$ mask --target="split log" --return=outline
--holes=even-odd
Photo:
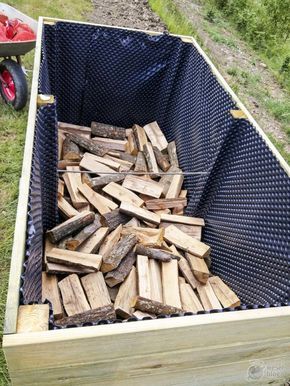
[[[146,208],[149,210],[160,210],[183,207],[187,205],[187,200],[184,198],[166,198],[164,199],[155,199],[147,200],[146,203]]]
[[[58,163],[58,169],[61,170],[66,170],[67,166],[79,166],[79,162],[66,160],[59,160]]]
[[[72,274],[61,280],[58,284],[62,295],[63,305],[68,316],[70,316],[84,312],[90,310],[90,307],[83,290],[78,276],[76,274]]]
[[[69,204],[69,203],[63,196],[59,195],[57,201],[58,199],[58,207],[61,212],[68,218],[71,218],[78,215],[79,213],[74,207]]]
[[[100,189],[111,182],[120,182],[124,180],[125,176],[126,175],[118,174],[114,174],[110,175],[104,175],[100,177],[92,178],[91,181],[91,189],[92,187],[95,191],[96,190]]]
[[[186,280],[186,282],[193,288],[191,289],[196,289],[198,282],[194,275],[188,262],[184,257],[181,257],[179,261],[178,262],[178,266],[180,271]]]
[[[121,212],[133,217],[133,216],[144,221],[158,225],[160,222],[160,216],[157,215],[145,209],[136,206],[126,202],[122,202],[119,208]]]
[[[147,256],[151,259],[153,259],[164,262],[169,262],[173,259],[178,259],[179,261],[180,257],[171,253],[164,251],[161,249],[156,249],[148,247],[145,246],[141,244],[137,244],[135,248],[135,252],[138,254]]]
[[[132,304],[137,295],[137,275],[136,268],[133,266],[130,273],[124,281],[120,286],[114,305],[115,310],[117,315],[126,318],[131,317],[134,310]]]
[[[78,247],[78,251],[84,253],[92,254],[96,254],[98,251],[101,244],[102,246],[102,242],[106,236],[109,230],[109,228],[105,227],[101,227],[95,231],[91,236]]]
[[[205,224],[204,219],[187,216],[174,215],[164,214],[165,215],[161,215],[161,220],[165,222],[177,223],[181,224],[192,225],[204,226]]]
[[[123,187],[133,191],[147,195],[147,196],[159,198],[162,193],[163,188],[158,182],[140,177],[131,175],[127,175],[124,180],[122,185]]]
[[[55,319],[57,319],[62,318],[64,313],[61,301],[59,289],[58,284],[57,276],[48,274],[46,272],[42,272],[42,301],[43,303],[46,299],[50,301],[52,305],[53,313]]]
[[[48,330],[49,324],[49,304],[34,304],[32,305],[23,305],[19,306],[18,310],[18,314],[16,332],[19,333],[37,332],[44,331]]]
[[[106,159],[113,160],[111,161],[117,162],[121,165],[120,168],[120,172],[129,171],[132,167],[134,164],[133,162],[125,160],[125,159],[120,158],[116,158],[108,154],[103,157]],[[126,154],[125,152],[124,154]]]
[[[163,301],[165,304],[181,309],[181,303],[179,290],[178,275],[178,264],[177,260],[172,260],[169,262],[162,262],[161,269],[162,275],[162,283],[163,297]]]
[[[63,140],[62,157],[65,160],[75,161],[79,162],[81,159],[80,150],[77,144],[76,144],[66,137],[64,141]]]
[[[86,213],[81,213],[71,218],[60,224],[48,231],[47,230],[47,235],[52,243],[56,243],[63,238],[70,235],[79,230],[83,228],[91,223],[95,220],[95,214],[92,212],[84,212]]]
[[[139,296],[137,296],[134,301],[132,305],[138,310],[158,315],[169,315],[179,313],[183,313],[183,309],[164,304],[160,302],[149,299],[143,298]]]
[[[222,305],[222,306],[226,308],[229,307],[236,307],[240,305],[241,304],[240,300],[234,292],[224,283],[220,277],[217,276],[213,276],[209,278],[209,282],[215,294]]]
[[[123,152],[119,152],[118,155],[112,156],[117,158],[118,158],[122,161],[130,162],[132,165],[133,166],[135,164],[136,160],[136,156],[134,155]],[[109,153],[107,154],[111,156],[113,155]]]
[[[107,158],[97,156],[89,153],[85,153],[84,156],[86,158],[98,163],[98,164],[100,163],[105,165],[109,167],[108,171],[112,172],[114,171],[113,170],[117,171],[119,171],[121,166],[121,163],[117,162]]]
[[[134,135],[133,132],[130,132],[127,137],[127,152],[133,155],[137,155],[138,153],[138,146]]]
[[[203,307],[200,302],[194,291],[189,284],[184,283],[180,283],[180,298],[181,296],[182,309],[186,312],[191,312],[196,313],[199,311],[203,311]]]
[[[93,154],[100,156],[103,156],[107,153],[108,149],[103,146],[96,143],[92,140],[84,138],[82,136],[74,134],[67,134],[67,137],[82,148]]]
[[[183,175],[179,174],[175,175],[174,175],[171,181],[169,188],[167,192],[166,197],[168,199],[178,198],[181,190],[184,178]],[[195,223],[194,225],[196,225]]]
[[[121,151],[125,152],[127,150],[128,142],[127,140],[122,140],[112,139],[99,137],[95,137],[93,138],[92,139],[93,143],[97,144],[98,146],[102,146],[106,148],[107,149],[112,150]]]
[[[150,299],[151,299],[162,303],[163,301],[162,287],[161,268],[159,262],[153,259],[149,259],[149,265],[150,285],[151,292]]]
[[[109,176],[110,175],[116,172],[114,169],[100,162],[93,158],[93,156],[89,153],[85,153],[80,163],[80,166],[85,169],[89,171],[93,172],[98,175],[106,175],[107,172]]]
[[[77,325],[87,323],[95,323],[101,320],[112,320],[116,319],[116,314],[114,309],[112,305],[108,305],[101,307],[83,312],[83,313],[76,314],[72,316],[66,317],[62,319],[55,321],[56,326],[64,327],[70,325]]]
[[[156,161],[157,161],[157,163],[162,170],[162,171],[166,172],[170,167],[170,164],[167,159],[161,151],[155,146],[153,146],[153,149]]]
[[[140,227],[141,222],[136,218],[134,216],[132,219],[125,224],[124,223],[124,228],[135,227]]]
[[[148,124],[144,126],[144,129],[153,146],[155,146],[161,151],[167,148],[168,144],[168,143],[164,135],[157,122],[155,121],[153,122]]]
[[[64,195],[64,183],[59,177],[58,182],[58,197],[63,197]]]
[[[117,268],[121,261],[133,248],[137,242],[137,239],[135,235],[127,235],[120,239],[120,240],[114,247],[110,253],[107,257],[103,258],[103,261],[101,269],[104,273],[111,271],[116,268]]]
[[[88,139],[92,138],[91,137],[91,127],[76,125],[63,122],[58,122],[58,126],[59,132],[66,133],[76,134]]]
[[[58,132],[58,159],[61,159],[62,155],[62,151],[63,143],[66,137],[64,133],[62,132]]]
[[[114,139],[124,140],[126,137],[126,131],[124,128],[97,122],[93,121],[91,124],[91,129],[92,135],[99,137]]]
[[[136,265],[137,271],[138,293],[138,295],[142,297],[151,298],[150,280],[149,267],[148,257],[146,256],[141,255],[137,255],[137,261]]]
[[[46,272],[49,274],[61,275],[65,275],[74,273],[79,274],[92,273],[96,271],[90,269],[84,268],[79,268],[67,266],[62,264],[52,263],[48,262],[46,265]]]
[[[165,214],[163,213],[167,214],[171,214],[171,210],[169,209],[163,209],[161,210],[154,210],[154,214],[155,213],[158,215]]]
[[[114,302],[115,302],[119,289],[119,286],[117,285],[113,287],[108,287],[107,285],[107,287],[110,297],[111,301]]]
[[[200,283],[205,284],[207,283],[209,276],[209,271],[204,259],[201,259],[189,253],[186,253],[185,255],[195,277]]]
[[[172,214],[179,215],[183,215],[184,213],[184,206],[179,206],[181,207],[177,207],[173,209]],[[179,195],[179,199],[186,199],[187,195],[187,190],[181,190]]]
[[[149,318],[153,319],[156,318],[156,315],[148,313],[143,312],[138,310],[136,310],[133,314],[133,316],[137,318],[139,320],[141,320],[145,318]]]
[[[202,231],[202,227],[193,225],[179,224],[175,223],[174,226],[180,230],[188,235],[198,240],[201,240]],[[172,223],[168,222],[161,221],[160,225],[158,226],[161,228],[166,228],[172,225]]]
[[[95,232],[101,227],[100,217],[96,214],[94,222],[90,224],[85,227],[77,234],[71,238],[66,243],[66,248],[74,251]]]
[[[124,235],[132,234],[136,235],[137,239],[138,239],[138,243],[145,245],[143,246],[152,247],[161,247],[163,241],[163,237],[164,231],[161,229],[154,229],[132,226],[126,227],[128,226],[124,226],[122,233]],[[143,254],[145,253],[140,253]]]
[[[207,310],[218,309],[222,309],[222,307],[212,288],[210,283],[208,282],[204,285],[200,284],[197,286],[197,290],[204,309]]]
[[[83,194],[93,207],[102,215],[103,215],[110,212],[112,210],[110,209],[114,209],[118,208],[117,203],[116,205],[113,201],[109,200],[98,193],[96,192],[87,185],[83,184],[78,187],[79,191]]]
[[[175,141],[173,141],[169,143],[167,149],[169,157],[169,161],[171,165],[172,166],[178,168],[179,168],[179,163],[177,155],[176,145]]]
[[[148,171],[154,173],[158,176],[159,170],[155,157],[152,145],[148,141],[148,143],[144,145],[143,150],[145,158],[147,163]]]
[[[115,269],[107,273],[105,280],[107,284],[109,287],[113,287],[123,282],[128,275],[136,261],[136,256],[134,251],[130,251],[122,260],[118,267]]]
[[[84,196],[78,191],[78,186],[82,184],[81,177],[81,173],[77,173],[81,170],[78,166],[67,166],[67,170],[68,172],[63,174],[63,178],[65,182],[68,191],[74,207],[79,208],[84,206],[88,203]]]
[[[162,193],[165,197],[166,196],[172,180],[174,176],[172,173],[180,173],[182,172],[181,169],[174,167],[176,166],[172,166],[166,171],[170,174],[166,174],[161,177],[159,181],[159,184],[162,185],[163,189]]]
[[[100,271],[96,273],[93,273],[86,275],[81,278],[81,282],[85,292],[87,298],[92,309],[94,309],[105,306],[110,305],[111,301],[107,288],[103,275]]]
[[[130,219],[131,218],[127,215],[123,213],[118,209],[116,209],[111,212],[104,215],[103,214],[104,221],[107,227],[109,227],[109,229],[110,231],[115,229],[116,228],[121,224],[126,224]]]
[[[139,151],[137,155],[134,171],[139,172],[146,172],[148,171],[147,168],[146,160],[144,155],[143,152]]]
[[[121,186],[113,182],[110,182],[109,184],[105,186],[102,190],[120,202],[125,201],[140,207],[144,204],[144,201],[137,196],[137,195],[125,187],[124,188],[124,184]]]
[[[191,237],[186,234],[173,225],[171,225],[165,229],[164,235],[164,239],[168,242],[172,243],[178,248],[182,250],[187,251],[192,254],[201,258],[209,255],[211,248],[207,245],[203,243],[198,240]]]
[[[114,247],[118,242],[121,236],[122,229],[122,225],[120,224],[120,225],[108,235],[100,247],[99,252],[103,259],[107,258]]]
[[[138,147],[140,151],[144,151],[143,150],[144,145],[148,142],[146,134],[144,129],[140,126],[135,124],[132,128]]]
[[[83,173],[82,172],[81,177],[82,184],[86,184],[90,187],[92,187],[91,178],[89,174],[87,173]]]
[[[95,254],[88,254],[80,252],[74,251],[63,250],[58,248],[54,248],[47,253],[47,261],[50,262],[69,266],[79,268],[87,268],[95,271],[99,271],[102,261],[102,256]]]

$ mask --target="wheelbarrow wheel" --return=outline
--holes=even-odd
[[[26,106],[28,96],[28,88],[26,80],[25,75],[20,65],[16,62],[10,59],[6,59],[0,63],[1,85],[0,91],[3,98],[5,102],[13,106],[15,110],[19,110]]]

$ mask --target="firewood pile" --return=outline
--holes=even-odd
[[[161,314],[165,315],[238,306],[240,302],[237,296],[220,278],[210,273],[210,246],[201,241],[202,228],[205,224],[203,219],[184,215],[187,204],[187,192],[183,187],[184,176],[180,168],[174,141],[168,143],[156,121],[142,127],[136,124],[130,130],[94,122],[88,127],[80,126],[59,122],[59,164],[58,205],[63,221],[46,233],[42,287],[43,301],[47,299],[51,302],[56,325],[62,326],[107,320],[150,317],[154,318]]]

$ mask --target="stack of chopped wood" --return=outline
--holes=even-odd
[[[43,280],[43,300],[48,299],[52,304],[56,324],[60,326],[120,318],[155,316],[162,314],[192,312],[238,306],[240,302],[234,292],[217,276],[212,276],[209,271],[210,261],[210,247],[200,240],[205,220],[184,215],[184,210],[187,204],[187,191],[182,188],[184,176],[179,166],[175,142],[168,143],[156,121],[143,127],[135,125],[129,130],[92,121],[91,128],[59,122],[59,169],[58,206],[64,221],[46,233]]]

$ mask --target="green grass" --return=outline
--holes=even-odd
[[[11,249],[13,238],[15,217],[18,194],[18,185],[22,164],[23,151],[28,112],[28,106],[20,112],[16,112],[11,108],[0,101],[0,228],[1,232],[0,241],[0,303],[1,307],[0,316],[0,335],[2,335],[4,316],[10,261]],[[70,19],[85,20],[87,15],[91,12],[92,8],[90,0],[84,0],[80,1],[76,0],[10,0],[9,5],[13,6],[25,13],[35,18],[39,16],[46,16]],[[4,357],[2,350],[0,350],[0,386],[9,385],[9,378]],[[33,66],[33,52],[25,56],[23,62],[26,69],[30,70],[28,80],[30,84],[31,78],[31,73]]]

